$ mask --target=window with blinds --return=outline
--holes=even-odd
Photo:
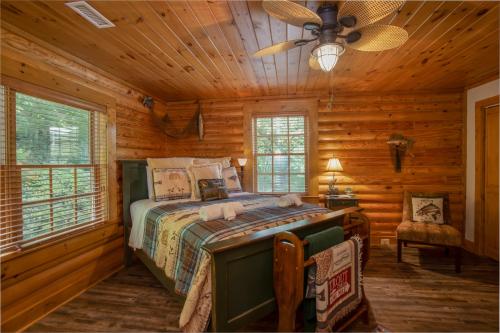
[[[7,251],[21,247],[26,244],[41,241],[63,233],[86,227],[90,224],[102,222],[107,219],[107,152],[106,113],[75,107],[28,95],[5,87],[1,87],[0,142],[1,163],[0,168],[0,219],[1,227],[0,250]]]
[[[258,116],[253,118],[254,158],[254,171],[255,187],[259,193],[307,193],[307,166],[308,160],[307,156],[308,152],[307,141],[307,117],[301,115],[277,116]]]

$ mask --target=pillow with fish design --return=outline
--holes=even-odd
[[[447,205],[447,197],[443,194],[422,194],[412,193],[411,198],[411,203],[412,221],[417,222],[426,222],[438,224],[446,224],[448,219],[446,215]]]

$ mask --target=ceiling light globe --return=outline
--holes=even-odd
[[[321,44],[314,48],[312,52],[313,56],[316,57],[321,68],[324,72],[328,72],[332,70],[336,64],[339,57],[343,54],[345,49],[343,45],[338,43],[324,43],[326,44]]]

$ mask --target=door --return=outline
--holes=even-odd
[[[497,260],[499,259],[499,105],[485,108],[485,134],[484,185],[484,251],[487,256]]]

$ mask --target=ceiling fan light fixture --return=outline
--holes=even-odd
[[[312,51],[313,56],[316,57],[321,68],[325,72],[330,72],[335,66],[337,62],[339,57],[343,54],[345,50],[343,45],[339,43],[333,42],[331,43],[327,43],[321,44],[315,47]]]

